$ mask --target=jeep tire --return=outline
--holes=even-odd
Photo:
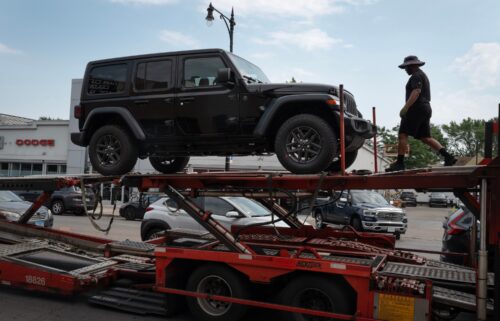
[[[349,168],[355,161],[357,157],[358,151],[357,149],[356,151],[350,152],[346,152],[345,155],[345,169]],[[341,170],[341,159],[339,156],[336,160],[331,163],[327,169],[328,171],[333,172],[340,172]]]
[[[330,164],[336,153],[337,147],[337,138],[331,126],[324,120],[316,115],[306,114],[299,114],[285,121],[276,134],[275,143],[275,152],[280,162],[286,169],[295,174],[312,174],[320,172],[326,169]]]
[[[166,174],[175,173],[181,171],[185,168],[189,161],[190,157],[150,157],[149,160],[154,169],[162,173]]]
[[[136,143],[127,130],[117,125],[106,125],[96,130],[91,138],[89,146],[89,157],[93,167],[96,171],[103,175],[121,175],[130,172],[136,164],[138,152]]]

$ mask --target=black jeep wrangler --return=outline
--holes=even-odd
[[[164,173],[171,173],[183,170],[192,155],[262,155],[275,153],[283,166],[288,170],[296,174],[315,173],[326,170],[339,171],[339,91],[337,87],[317,84],[271,84],[260,68],[246,60],[220,49],[201,50],[164,53],[103,60],[91,62],[87,65],[81,97],[81,104],[74,109],[75,117],[79,119],[79,132],[70,134],[72,142],[81,146],[89,146],[89,156],[94,169],[105,175],[120,175],[132,170],[138,158],[149,158],[153,168]],[[373,125],[362,117],[357,109],[353,96],[346,91],[345,100],[346,166],[352,165],[364,140],[373,136],[374,130]]]

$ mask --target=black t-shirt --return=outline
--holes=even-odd
[[[429,79],[423,71],[419,69],[419,70],[412,74],[406,85],[406,102],[409,98],[411,93],[414,89],[421,89],[421,92],[417,100],[414,105],[426,105],[430,104],[431,99]]]

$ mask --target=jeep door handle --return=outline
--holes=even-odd
[[[135,100],[134,103],[137,104],[145,104],[149,103],[149,100],[143,99],[145,100]]]

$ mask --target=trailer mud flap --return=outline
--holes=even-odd
[[[423,321],[428,320],[429,305],[427,300],[423,298],[417,298],[413,297],[380,293],[376,293],[375,295],[374,318],[389,321]]]

